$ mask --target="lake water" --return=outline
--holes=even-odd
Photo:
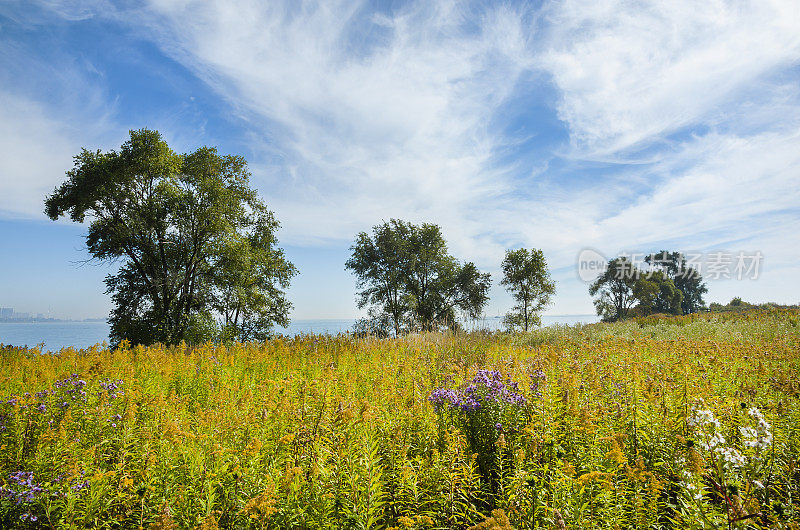
[[[86,348],[99,343],[108,342],[109,325],[104,322],[51,322],[17,323],[0,322],[0,344],[32,347],[43,343],[43,351],[55,351],[67,347]],[[324,333],[335,334],[351,330],[354,323],[352,319],[327,319],[323,320],[293,320],[288,328],[277,328],[277,332],[289,335],[316,333]],[[542,317],[542,324],[546,326],[556,324],[592,323],[600,320],[597,315],[555,315]],[[480,329],[494,330],[502,328],[502,318],[490,318],[473,322],[468,325],[468,329]]]

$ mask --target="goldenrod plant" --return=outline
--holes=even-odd
[[[350,335],[279,338],[267,342],[135,347],[123,341],[118,348],[65,349],[51,355],[35,349],[0,348],[4,371],[0,383],[0,527],[7,528],[542,528],[603,528],[706,529],[797,528],[800,523],[800,354],[800,332],[796,310],[772,310],[747,313],[699,314],[542,329],[527,333],[422,333],[392,339]]]

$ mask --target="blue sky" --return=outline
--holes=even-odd
[[[9,0],[0,5],[0,306],[77,318],[103,316],[111,308],[101,280],[112,268],[85,262],[80,226],[44,218],[42,200],[63,178],[79,148],[117,149],[132,128],[158,128],[178,152],[208,145],[247,157],[256,187],[281,221],[280,241],[301,272],[290,289],[295,319],[355,317],[354,279],[342,268],[355,234],[392,217],[440,224],[453,254],[495,274],[488,315],[503,313],[511,304],[496,276],[505,248],[543,248],[558,284],[550,314],[593,312],[586,285],[577,278],[574,260],[586,246],[610,255],[623,251],[760,251],[764,256],[758,280],[709,280],[707,301],[726,301],[737,295],[752,301],[800,302],[800,55],[800,5],[793,0],[624,2],[607,0],[546,2],[168,1],[134,2]]]

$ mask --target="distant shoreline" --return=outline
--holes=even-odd
[[[0,323],[24,323],[28,324],[37,323],[79,323],[102,322],[106,322],[107,319],[103,318],[96,318],[77,320],[73,320],[71,319],[67,320],[51,318],[37,319],[39,318],[28,318],[26,319],[0,319]]]
[[[45,319],[32,318],[26,319],[0,319],[0,323],[25,323],[29,324],[36,323],[95,323],[100,322],[104,323],[108,320],[105,318],[67,319],[45,318]],[[358,320],[355,318],[320,318],[318,319],[310,318],[308,319],[292,319],[292,323],[311,322],[337,322]],[[560,318],[569,317],[592,317],[597,316],[594,314],[555,314],[551,315],[542,315],[542,317]],[[496,317],[487,317],[475,319],[476,320],[488,320],[490,319],[503,318],[495,316]]]

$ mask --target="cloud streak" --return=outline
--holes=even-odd
[[[259,180],[284,223],[288,238],[304,243],[346,239],[382,219],[394,216],[436,220],[446,225],[462,243],[479,229],[477,210],[484,204],[511,191],[502,169],[491,166],[495,150],[507,141],[494,122],[497,110],[513,91],[520,76],[533,61],[521,12],[509,7],[465,8],[454,2],[414,3],[397,11],[371,12],[355,2],[281,3],[244,2],[234,5],[223,1],[202,3],[155,2],[145,20],[166,53],[187,65],[233,103],[238,112],[258,129],[268,131],[255,145],[275,156],[254,164]]]
[[[542,5],[413,1],[382,9],[369,2],[313,1],[152,0],[143,8],[122,8],[99,2],[90,7],[49,2],[43,7],[64,20],[95,18],[126,28],[190,71],[217,94],[244,131],[255,182],[283,224],[282,242],[308,247],[343,246],[358,232],[391,217],[440,223],[456,254],[495,269],[505,248],[523,245],[544,248],[553,267],[570,266],[579,247],[592,246],[611,252],[622,249],[652,250],[667,244],[684,249],[703,249],[738,242],[755,249],[762,240],[782,265],[791,263],[787,248],[797,246],[799,154],[800,102],[797,86],[800,57],[800,4],[791,0],[733,1],[561,1]],[[14,99],[0,119],[13,125],[29,114],[34,118],[31,130],[65,131],[49,105]],[[58,156],[75,150],[61,131],[51,142]],[[4,205],[24,203],[25,185]],[[522,151],[541,139],[535,161]],[[29,146],[36,133],[22,131],[19,141]],[[176,123],[171,136],[193,138]],[[546,125],[561,128],[562,144]],[[542,108],[520,103],[538,98]],[[15,125],[0,132],[8,138]]]
[[[800,56],[800,3],[785,0],[696,2],[690,1],[651,2],[603,0],[596,2],[569,0],[553,4],[547,11],[549,33],[547,49],[541,54],[542,66],[550,72],[561,94],[558,110],[560,116],[570,127],[573,143],[580,156],[599,157],[622,154],[661,140],[682,128],[702,123],[713,123],[720,118],[717,114],[752,98],[754,87],[774,73],[798,63]]]
[[[97,74],[92,65],[81,59],[56,51],[45,58],[23,43],[8,39],[0,41],[0,124],[0,215],[19,217],[42,217],[44,197],[63,180],[65,171],[71,167],[72,158],[83,146],[122,136],[113,121],[115,102],[96,81]],[[33,23],[42,23],[37,14]],[[25,24],[27,19],[21,19],[20,23]]]

